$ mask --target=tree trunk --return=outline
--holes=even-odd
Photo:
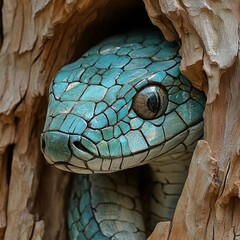
[[[144,26],[148,19],[142,1],[138,0],[123,1],[119,0],[51,0],[27,0],[8,0],[0,2],[2,9],[2,19],[0,29],[1,46],[0,65],[0,131],[1,135],[0,144],[0,239],[10,240],[15,239],[67,239],[66,219],[69,189],[72,175],[56,169],[47,164],[40,151],[39,137],[43,127],[47,106],[48,88],[52,78],[62,66],[78,58],[84,51],[104,37],[140,25]],[[208,101],[204,115],[205,125],[204,140],[199,141],[194,153],[187,180],[172,222],[159,223],[149,239],[240,239],[239,189],[240,179],[240,111],[239,96],[240,92],[239,43],[238,34],[240,1],[190,0],[145,0],[146,9],[151,21],[161,29],[167,39],[180,42],[182,58],[181,69],[184,75],[188,77],[196,87],[205,91]]]
[[[195,86],[203,89],[207,96],[207,103],[204,115],[205,129],[204,140],[199,141],[195,150],[190,167],[188,177],[177,207],[172,223],[159,223],[150,239],[217,239],[240,239],[240,194],[239,190],[240,184],[240,100],[240,80],[239,35],[240,1],[217,1],[209,0],[205,1],[183,0],[174,1],[158,0],[145,0],[148,13],[153,23],[161,29],[167,39],[180,41],[182,46],[180,52],[183,58],[181,64],[181,70],[192,82]]]

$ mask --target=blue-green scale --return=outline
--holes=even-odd
[[[114,86],[116,83],[116,81],[121,73],[122,73],[123,70],[121,69],[115,68],[111,68],[113,69],[109,69],[109,71],[105,72],[106,73],[102,75],[102,80],[101,85],[103,85],[103,86],[108,88]]]
[[[98,68],[96,67],[88,67],[84,72],[82,75],[83,82],[84,82],[88,83],[91,78],[98,72]]]

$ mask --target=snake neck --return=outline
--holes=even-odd
[[[157,222],[161,221],[165,221],[172,220],[173,216],[177,203],[182,191],[185,181],[187,177],[189,165],[191,159],[192,153],[186,151],[185,153],[162,156],[161,159],[157,159],[150,164],[152,175],[153,185],[151,201],[151,225],[154,226]]]

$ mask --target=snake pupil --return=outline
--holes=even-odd
[[[151,93],[148,98],[147,101],[147,106],[150,111],[154,113],[157,113],[159,108],[159,96],[158,98],[157,94],[153,93]]]

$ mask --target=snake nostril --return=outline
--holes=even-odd
[[[82,145],[80,141],[76,141],[72,143],[74,144],[73,145],[78,149],[84,152],[91,153],[87,148]]]

